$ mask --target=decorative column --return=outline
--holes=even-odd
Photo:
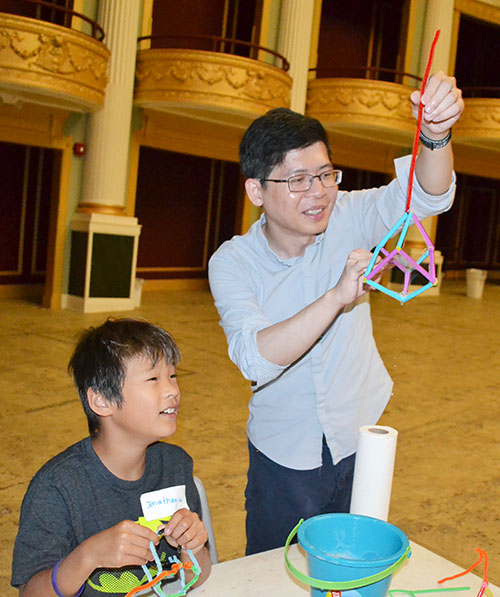
[[[308,0],[283,0],[281,9],[280,26],[278,45],[278,52],[286,57],[290,64],[289,74],[293,81],[291,93],[291,109],[302,114],[305,112],[308,79],[309,59],[315,2]]]
[[[125,211],[128,174],[128,162],[140,4],[139,0],[100,0],[98,20],[105,32],[105,43],[110,51],[109,69],[104,108],[90,116],[86,144],[87,150],[83,172],[82,199],[72,223],[71,255],[68,291],[64,306],[87,312],[133,309],[134,305],[135,277],[138,240],[140,229],[136,218],[126,216]]]
[[[441,70],[448,75],[451,48],[454,10],[454,0],[427,0],[422,42],[420,50],[419,75],[423,76],[432,42],[437,30],[440,30],[439,40],[435,48],[431,69],[431,73]],[[409,230],[406,239],[406,246],[412,257],[418,257],[425,250],[426,245],[416,227],[412,226]],[[434,243],[436,238],[437,222],[438,215],[421,220],[428,235]],[[427,295],[439,295],[443,257],[440,251],[435,251],[435,258],[439,283],[437,287],[426,292]]]
[[[437,30],[440,30],[440,36],[434,52],[431,73],[440,70],[448,74],[451,47],[454,10],[454,0],[427,0],[422,44],[420,54],[420,70],[419,75],[423,76],[433,38]]]

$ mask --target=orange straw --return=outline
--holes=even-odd
[[[442,583],[459,577],[464,575],[470,572],[484,560],[483,579],[480,590],[479,591],[477,597],[481,597],[488,585],[489,584],[487,571],[488,567],[488,557],[487,553],[483,550],[479,548],[474,548],[479,554],[479,559],[474,563],[467,569],[455,575],[438,580],[438,583]]]
[[[126,597],[131,597],[137,593],[142,591],[145,589],[153,587],[156,584],[163,578],[171,574],[171,571],[163,571],[151,581],[145,584],[136,587],[126,594]]]
[[[175,575],[179,570],[182,566],[182,564],[177,563],[173,564],[171,569],[163,571],[159,574],[151,581],[142,585],[135,587],[131,591],[127,593],[125,597],[133,597],[136,593],[141,592],[146,589],[154,586],[165,577],[173,574]]]

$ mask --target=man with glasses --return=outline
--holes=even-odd
[[[370,251],[404,213],[411,156],[395,160],[396,177],[389,185],[376,189],[348,192],[339,190],[343,172],[334,168],[328,139],[321,122],[280,107],[255,120],[244,134],[240,147],[240,160],[247,194],[251,202],[264,210],[261,217],[246,234],[224,243],[210,259],[208,278],[229,346],[229,355],[252,385],[248,426],[250,460],[246,493],[247,555],[281,546],[298,520],[325,512],[349,512],[354,462],[359,426],[377,422],[391,396],[392,382],[376,349],[363,275],[371,258]],[[420,149],[412,198],[412,209],[419,219],[442,212],[450,208],[454,194],[453,156],[449,142],[451,126],[458,120],[464,105],[454,80],[439,72],[430,78],[422,102],[425,107]],[[414,114],[418,111],[419,91],[411,94]]]

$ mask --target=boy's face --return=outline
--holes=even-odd
[[[180,392],[177,381],[175,366],[167,363],[163,357],[154,365],[148,357],[138,356],[128,360],[126,364],[126,373],[122,393],[122,407],[116,409],[113,416],[114,421],[125,432],[130,432],[130,437],[139,439],[145,438],[148,443],[172,436],[175,432],[177,427],[177,418],[180,401]]]

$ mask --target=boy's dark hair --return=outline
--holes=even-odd
[[[326,131],[323,126],[317,119],[305,116],[286,108],[277,108],[269,111],[254,121],[245,132],[239,147],[241,170],[245,178],[251,178],[260,179],[265,186],[263,179],[268,178],[271,171],[283,162],[287,153],[292,150],[301,149],[320,142],[325,144],[330,160],[332,159],[331,150]]]
[[[122,390],[125,379],[128,359],[140,356],[148,357],[154,365],[162,357],[170,364],[177,365],[180,358],[180,352],[174,340],[169,333],[157,326],[146,321],[126,318],[109,319],[99,327],[91,327],[82,334],[75,348],[67,369],[73,376],[88,422],[90,435],[95,436],[99,428],[99,416],[89,407],[87,393],[89,388],[120,407],[122,403]]]

